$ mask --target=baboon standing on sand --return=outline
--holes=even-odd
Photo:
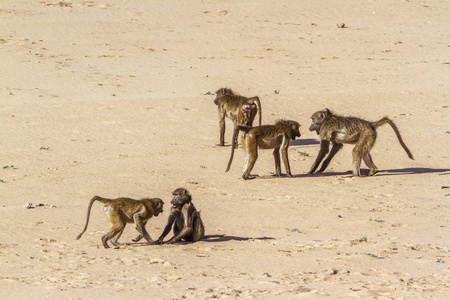
[[[315,112],[311,117],[312,121],[309,131],[316,131],[321,140],[320,149],[318,156],[310,169],[309,174],[313,174],[320,163],[329,151],[329,144],[333,142],[333,147],[318,172],[323,172],[327,167],[334,155],[342,148],[344,143],[356,144],[352,152],[353,158],[353,176],[361,176],[360,171],[361,160],[363,160],[369,168],[369,176],[376,174],[378,170],[373,162],[370,151],[376,140],[377,135],[376,128],[385,124],[389,124],[394,131],[401,145],[410,159],[414,159],[412,154],[403,141],[399,131],[393,121],[386,117],[374,122],[370,122],[356,117],[344,117],[333,114],[329,109]]]

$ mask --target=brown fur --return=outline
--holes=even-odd
[[[155,243],[147,232],[145,226],[148,220],[153,216],[157,216],[163,212],[163,206],[164,202],[158,198],[148,198],[137,200],[126,198],[109,199],[96,196],[94,196],[89,203],[87,215],[86,224],[82,232],[77,236],[77,240],[81,237],[88,227],[91,209],[94,202],[98,201],[105,204],[104,209],[110,221],[112,226],[109,232],[102,237],[102,243],[105,248],[109,248],[107,243],[109,239],[114,246],[118,247],[120,244],[117,240],[119,239],[124,230],[127,223],[135,223],[139,235],[132,241],[136,242],[144,238],[151,244]]]
[[[189,242],[196,242],[203,239],[205,236],[205,228],[199,213],[196,209],[192,202],[192,197],[186,189],[182,188],[177,188],[173,193],[171,204],[172,206],[167,225],[165,227],[162,234],[158,239],[158,243],[162,244],[165,237],[171,230],[173,225],[174,236],[165,243],[172,244],[182,240]]]
[[[320,163],[329,151],[329,143],[334,143],[330,153],[323,163],[318,172],[323,172],[327,167],[333,157],[342,147],[344,143],[355,144],[353,151],[353,176],[361,176],[360,171],[361,160],[363,160],[369,168],[369,176],[374,175],[378,170],[373,162],[370,151],[376,140],[377,135],[376,128],[387,123],[392,127],[401,145],[407,154],[409,158],[414,159],[412,154],[403,141],[399,131],[393,121],[386,117],[374,122],[370,122],[359,118],[351,117],[344,117],[333,114],[329,109],[317,112],[312,115],[312,122],[310,127],[310,131],[316,131],[321,140],[320,150],[317,158],[310,169],[309,174],[313,174]]]
[[[287,176],[292,177],[288,156],[288,149],[290,140],[295,140],[296,137],[300,137],[301,135],[299,131],[300,124],[298,122],[286,120],[279,120],[273,125],[266,125],[254,127],[240,126],[238,125],[234,132],[234,137],[237,137],[239,130],[246,132],[243,138],[244,149],[246,152],[246,160],[242,176],[245,180],[251,178],[250,172],[251,172],[258,157],[258,147],[262,149],[274,149],[273,154],[275,160],[276,176],[281,176],[280,148],[287,175]],[[235,146],[233,138],[233,143],[229,162],[227,166],[226,173],[229,170],[233,159]]]
[[[220,141],[219,145],[224,146],[225,124],[225,116],[231,119],[235,129],[237,125],[252,126],[257,113],[259,112],[259,125],[261,125],[262,114],[260,101],[257,96],[249,98],[238,95],[228,88],[222,88],[215,92],[217,95],[214,102],[218,107],[220,130]],[[237,136],[236,138],[236,145],[237,143]]]

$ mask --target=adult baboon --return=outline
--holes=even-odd
[[[172,244],[182,240],[189,242],[196,242],[203,239],[205,235],[205,229],[199,213],[196,209],[192,202],[192,198],[189,192],[183,188],[178,188],[172,192],[172,200],[171,202],[172,206],[168,221],[161,235],[158,239],[158,243],[162,244],[165,237],[171,230],[173,225],[174,236],[165,243]]]
[[[342,148],[344,143],[356,144],[352,152],[353,158],[353,176],[361,176],[360,171],[361,160],[363,159],[366,164],[369,168],[369,176],[374,175],[378,170],[373,162],[370,151],[376,140],[377,135],[376,128],[387,123],[392,127],[401,145],[410,159],[414,159],[412,154],[403,141],[399,131],[393,121],[386,117],[374,122],[370,122],[356,117],[345,117],[333,114],[329,109],[315,112],[312,116],[312,122],[309,130],[317,132],[321,139],[320,150],[317,158],[310,169],[309,174],[313,174],[322,160],[329,151],[329,144],[333,142],[333,147],[318,172],[322,172],[326,169],[334,155]]]
[[[218,106],[220,130],[220,146],[224,146],[225,124],[225,117],[231,118],[235,129],[237,125],[253,126],[253,121],[259,110],[259,125],[261,125],[262,114],[260,101],[257,96],[249,98],[235,94],[231,89],[226,88],[222,88],[216,91],[216,96],[214,103]],[[237,136],[236,138],[236,146],[237,144]]]
[[[96,196],[94,196],[89,203],[87,215],[86,224],[83,230],[76,238],[78,240],[87,229],[89,221],[91,208],[94,202],[98,201],[105,204],[104,210],[112,226],[109,232],[102,237],[102,243],[105,248],[109,248],[107,241],[111,239],[111,243],[118,248],[120,244],[118,241],[124,230],[127,223],[135,223],[139,235],[132,241],[137,242],[143,238],[147,240],[150,245],[155,243],[147,232],[145,226],[148,220],[153,216],[157,216],[163,212],[163,206],[164,202],[158,198],[148,198],[137,200],[126,198],[109,199]]]
[[[246,158],[242,176],[245,180],[251,178],[250,172],[251,172],[258,157],[258,147],[262,149],[274,149],[273,154],[275,162],[275,176],[281,176],[280,149],[288,178],[292,176],[288,156],[289,141],[301,136],[299,129],[300,125],[298,122],[287,120],[279,120],[273,125],[265,125],[253,127],[250,127],[238,125],[235,130],[234,133],[233,141],[230,158],[226,171],[227,173],[230,168],[233,159],[235,146],[234,139],[238,134],[239,130],[244,131],[243,143],[246,154]]]

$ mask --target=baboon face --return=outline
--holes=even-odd
[[[296,137],[300,137],[301,135],[299,130],[300,126],[300,124],[296,122],[291,122],[291,130],[292,128],[291,135],[291,139],[294,140],[295,140]]]
[[[183,205],[191,200],[191,197],[189,193],[186,189],[181,188],[177,188],[172,194],[173,194],[171,203],[173,208],[180,209]]]
[[[163,212],[163,207],[164,203],[163,200],[159,199],[160,198],[155,198],[154,201],[154,216],[158,216],[159,214]]]
[[[326,110],[320,111],[314,113],[311,118],[312,120],[311,124],[309,128],[310,131],[316,131],[318,135],[321,126],[326,119],[330,114],[330,112],[327,108]]]

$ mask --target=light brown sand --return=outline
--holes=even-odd
[[[160,298],[302,298],[335,297],[444,299],[450,292],[449,215],[450,187],[449,96],[450,18],[449,1],[121,1],[0,1],[0,141],[0,219],[0,299],[137,299]],[[146,227],[153,238],[158,238],[167,220],[171,190],[184,186],[193,194],[195,206],[200,209],[208,234],[226,234],[223,238],[188,244],[153,246],[127,246],[116,250],[102,248],[100,238],[109,227],[100,204],[94,205],[88,231],[78,242],[74,239],[84,226],[87,203],[95,194],[107,197],[160,197],[167,203],[163,214],[150,220]],[[271,151],[261,151],[254,172],[262,177],[246,182],[240,176],[244,159],[243,149],[237,149],[231,171],[224,172],[231,148],[219,146],[217,108],[213,103],[214,96],[206,94],[226,86],[246,96],[259,95],[263,106],[263,124],[269,124],[280,118],[293,119],[302,124],[302,137],[291,145],[289,153],[294,178],[275,178]],[[389,126],[381,127],[372,155],[380,171],[375,177],[350,178],[352,146],[345,146],[323,175],[306,175],[318,151],[318,137],[308,130],[311,113],[327,107],[338,113],[376,120],[388,114],[397,124],[416,159],[409,160]],[[137,234],[130,224],[120,240],[128,243]],[[229,147],[231,122],[227,121],[226,142]],[[49,204],[25,210],[26,203]],[[337,28],[341,22],[348,28]]]

